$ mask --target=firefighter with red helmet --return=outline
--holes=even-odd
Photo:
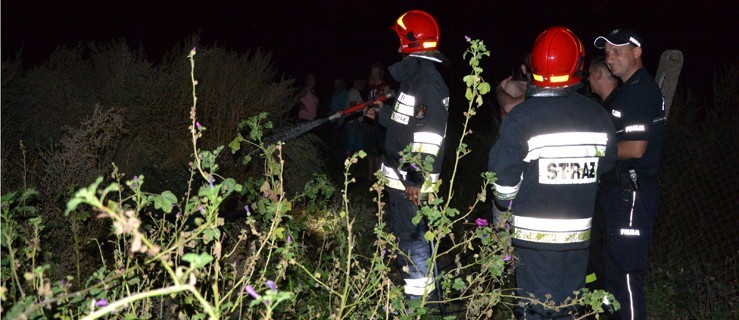
[[[449,62],[439,50],[439,28],[435,19],[425,11],[411,10],[401,15],[392,28],[398,35],[400,42],[399,52],[403,55],[403,59],[389,67],[390,74],[401,86],[394,105],[368,111],[367,116],[378,119],[380,124],[387,128],[381,169],[389,181],[386,187],[389,200],[388,225],[392,232],[398,239],[398,246],[403,252],[398,259],[402,269],[405,282],[404,291],[409,298],[415,299],[427,294],[427,301],[436,301],[434,278],[427,261],[431,256],[430,243],[423,238],[427,228],[426,223],[413,224],[412,220],[418,211],[422,200],[433,190],[432,185],[438,181],[444,153],[444,140],[448,115],[449,90],[434,64]],[[432,172],[426,178],[418,167],[402,163],[400,153],[410,144],[413,153],[420,153],[423,159],[430,157],[434,159]]]
[[[584,287],[585,282],[591,221],[596,197],[599,175],[613,167],[616,159],[616,149],[613,126],[609,116],[601,106],[576,92],[581,86],[584,52],[583,44],[572,31],[564,27],[552,27],[543,32],[535,41],[531,54],[532,82],[526,92],[526,99],[510,112],[502,122],[499,138],[489,154],[489,171],[495,172],[498,179],[493,185],[495,198],[496,216],[509,208],[511,212],[512,239],[519,260],[515,270],[518,294],[524,298],[532,294],[543,302],[548,297],[557,304],[564,302],[574,291]],[[516,310],[517,316],[526,319],[554,318],[567,316],[572,310],[554,310],[545,308],[540,305],[524,303],[525,307]]]

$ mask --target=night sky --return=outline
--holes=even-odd
[[[238,51],[259,47],[272,52],[276,68],[285,75],[299,77],[306,71],[314,71],[324,91],[331,91],[328,87],[335,76],[350,77],[367,75],[372,62],[381,61],[388,65],[398,60],[396,36],[389,28],[400,14],[409,9],[423,9],[435,16],[441,28],[440,48],[454,63],[448,70],[442,71],[450,82],[468,72],[461,56],[466,46],[464,35],[484,40],[493,54],[483,66],[488,81],[505,78],[528,50],[538,34],[552,25],[563,25],[571,28],[585,43],[588,57],[599,52],[591,45],[594,38],[620,26],[636,30],[644,39],[644,60],[648,70],[654,75],[661,52],[666,49],[681,49],[685,55],[685,62],[679,85],[704,94],[709,93],[714,71],[719,66],[737,62],[737,3],[733,1],[622,1],[602,0],[436,1],[377,0],[373,1],[290,1],[280,0],[206,1],[140,1],[71,1],[3,0],[2,5],[2,56],[4,60],[21,50],[25,65],[29,67],[44,61],[56,46],[124,39],[133,47],[142,46],[151,62],[159,61],[161,55],[192,35],[199,33],[203,44],[214,44]]]

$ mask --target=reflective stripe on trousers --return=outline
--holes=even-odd
[[[424,295],[424,293],[431,293],[435,288],[435,282],[433,277],[429,278],[430,277],[424,277],[416,279],[404,279],[405,282],[404,291],[406,294],[420,296]]]

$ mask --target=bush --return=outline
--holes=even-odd
[[[194,65],[195,48],[190,52],[192,88],[189,133],[193,153],[187,185],[181,197],[168,190],[161,192],[144,192],[148,178],[141,174],[126,180],[115,165],[109,180],[99,176],[94,183],[79,189],[67,204],[63,214],[74,221],[97,215],[95,220],[108,222],[113,234],[104,242],[98,242],[100,261],[95,272],[84,281],[79,276],[55,277],[49,273],[49,264],[40,264],[42,234],[46,222],[31,203],[37,194],[31,189],[2,196],[2,246],[5,258],[2,262],[2,315],[11,318],[172,318],[210,319],[231,318],[329,318],[342,319],[393,318],[410,319],[433,318],[427,294],[419,301],[407,301],[392,273],[391,262],[399,253],[393,236],[385,232],[383,192],[386,179],[380,172],[373,187],[376,222],[373,242],[358,241],[354,225],[364,206],[351,203],[349,192],[351,166],[366,154],[360,152],[346,160],[340,201],[333,202],[335,189],[325,176],[318,176],[292,197],[287,191],[285,152],[291,145],[280,142],[271,146],[261,143],[265,131],[274,125],[265,112],[252,117],[239,126],[250,137],[228,145],[235,151],[247,147],[254,149],[244,161],[260,168],[262,174],[241,182],[221,174],[218,160],[223,157],[223,147],[199,148],[209,129],[201,125]],[[430,228],[425,237],[434,243],[432,263],[446,256],[453,264],[437,277],[447,304],[457,307],[456,313],[466,318],[489,317],[511,304],[511,290],[503,285],[513,263],[509,232],[504,225],[491,225],[484,220],[468,223],[477,205],[486,201],[487,187],[496,179],[493,173],[482,174],[481,187],[471,205],[462,211],[450,206],[452,190],[446,198],[439,191],[419,212],[414,220],[428,219]],[[481,41],[471,40],[467,54],[474,73],[466,77],[469,105],[452,172],[457,172],[458,160],[471,153],[464,141],[468,123],[491,87],[482,79],[478,61],[489,54]],[[545,300],[530,300],[553,308],[585,303],[598,312],[607,293],[586,291],[556,307]],[[247,203],[238,214],[241,219],[228,226],[221,207],[234,194]],[[98,111],[92,117],[103,117],[104,132],[120,133],[115,114]],[[72,132],[68,141],[92,139],[86,134],[94,125],[85,121],[80,130]],[[430,164],[418,154],[406,152],[403,158],[424,169]],[[66,148],[47,159],[65,158]],[[458,224],[466,225],[460,233],[452,232]],[[85,150],[100,151],[92,144]]]

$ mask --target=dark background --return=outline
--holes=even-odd
[[[588,58],[600,52],[591,45],[594,39],[618,27],[627,27],[640,33],[644,40],[644,61],[649,72],[655,74],[660,54],[667,49],[682,49],[685,59],[677,90],[689,89],[697,94],[698,102],[687,99],[672,113],[666,127],[660,182],[663,188],[650,258],[659,268],[649,276],[657,280],[649,290],[658,294],[656,306],[681,315],[661,318],[684,318],[717,306],[732,306],[727,297],[736,297],[737,226],[737,166],[731,165],[739,156],[736,140],[739,121],[735,81],[725,81],[724,100],[712,101],[714,72],[729,64],[739,65],[737,1],[529,0],[420,1],[390,0],[330,2],[270,0],[219,1],[63,0],[3,0],[0,4],[1,53],[4,61],[20,52],[25,66],[29,68],[44,62],[56,47],[124,39],[133,47],[145,50],[151,63],[159,61],[165,53],[195,34],[199,34],[203,45],[217,45],[241,52],[259,47],[271,51],[279,74],[300,79],[308,70],[317,73],[322,106],[327,107],[332,77],[367,77],[371,62],[381,61],[388,65],[398,60],[396,35],[389,29],[399,15],[410,9],[423,9],[435,16],[441,28],[440,48],[452,61],[450,68],[440,68],[451,90],[450,135],[459,135],[460,112],[468,106],[463,97],[462,76],[470,70],[461,58],[466,46],[464,35],[484,40],[493,55],[483,61],[484,77],[493,84],[509,75],[518,65],[538,34],[552,25],[563,25],[572,29],[585,43]],[[473,152],[455,187],[455,197],[465,202],[464,192],[475,194],[480,181],[476,173],[485,170],[486,157],[495,129],[490,119],[492,108],[485,108],[487,119],[480,113],[470,141]],[[160,166],[148,157],[141,157],[154,166],[133,171],[147,173],[147,178],[177,181],[178,166]],[[486,103],[493,103],[494,97],[486,96]],[[170,159],[167,148],[161,158]],[[176,53],[184,59],[189,52]],[[689,109],[710,109],[691,113]]]
[[[435,16],[441,28],[440,48],[454,63],[444,72],[453,91],[468,70],[461,58],[466,46],[464,35],[484,40],[493,54],[483,65],[487,81],[499,80],[510,74],[539,33],[552,25],[563,25],[572,29],[585,43],[588,57],[598,52],[592,45],[594,38],[621,26],[635,30],[644,38],[645,62],[648,70],[654,75],[661,52],[667,49],[681,49],[686,56],[679,87],[687,87],[702,96],[709,96],[714,69],[737,61],[737,38],[736,1],[621,1],[605,0],[555,1],[531,0],[509,1],[413,1],[391,0],[359,1],[288,1],[284,0],[222,1],[140,1],[72,1],[4,0],[2,4],[2,56],[4,60],[20,52],[26,68],[44,62],[56,46],[124,39],[134,48],[143,47],[150,61],[157,62],[165,52],[192,35],[199,34],[203,44],[214,44],[239,51],[260,47],[273,53],[276,68],[283,74],[301,79],[304,72],[311,71],[318,75],[319,93],[330,93],[331,79],[337,76],[348,78],[368,75],[371,62],[380,61],[388,65],[398,60],[396,36],[389,28],[400,14],[409,9],[423,9]]]

